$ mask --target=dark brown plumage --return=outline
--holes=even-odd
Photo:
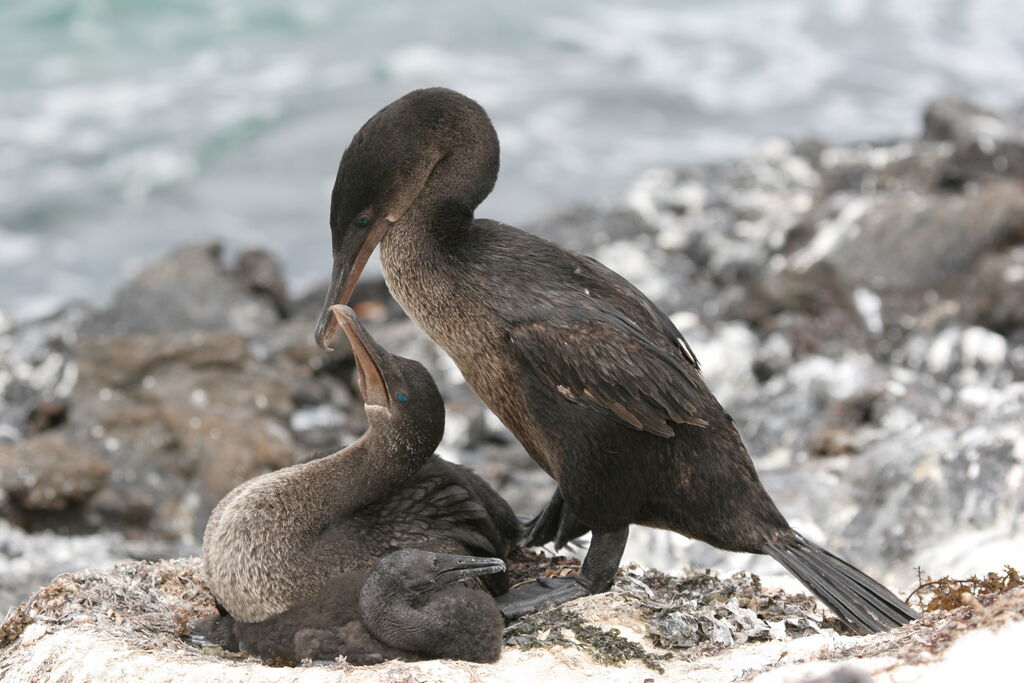
[[[632,523],[669,529],[729,550],[772,554],[847,622],[865,632],[903,624],[917,615],[890,592],[851,566],[803,538],[789,526],[763,488],[732,420],[705,385],[695,355],[667,317],[631,284],[596,261],[509,226],[473,217],[474,209],[493,187],[498,171],[498,142],[486,113],[474,101],[450,90],[436,88],[411,92],[378,112],[362,127],[343,154],[332,198],[331,220],[334,274],[327,305],[346,301],[366,259],[378,243],[388,287],[407,313],[452,357],[471,386],[520,441],[535,461],[559,483],[556,497],[531,528],[530,540],[542,541],[590,528],[594,536],[580,576],[570,581],[542,581],[517,588],[501,600],[508,616],[609,588]],[[321,344],[332,335],[333,320],[324,312],[316,333]]]
[[[394,652],[372,646],[355,624],[339,635],[338,629],[357,620],[389,648],[414,656],[447,656],[421,650],[419,642],[407,642],[376,633],[365,601],[356,609],[357,597],[369,569],[382,559],[409,548],[430,551],[439,557],[472,556],[485,558],[490,571],[473,574],[476,587],[450,586],[449,592],[475,591],[481,604],[495,604],[490,594],[505,592],[508,579],[493,570],[519,539],[520,526],[509,506],[472,472],[432,455],[443,434],[444,417],[443,402],[431,377],[419,363],[387,353],[368,335],[350,309],[339,306],[334,309],[352,344],[371,428],[355,444],[324,456],[252,479],[233,490],[216,507],[208,523],[203,544],[204,575],[217,601],[237,624],[234,631],[244,647],[263,655],[293,658],[322,654],[335,645],[355,658],[391,657]],[[500,629],[481,638],[477,655],[490,656],[500,642]],[[448,644],[448,621],[419,628]],[[384,614],[399,605],[377,605]],[[454,608],[460,607],[447,599],[440,602]]]

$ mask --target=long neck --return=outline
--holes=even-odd
[[[499,147],[495,131],[481,110],[484,119],[462,130],[451,145],[431,167],[415,197],[385,238],[385,242],[422,246],[443,241],[472,226],[474,209],[489,195],[496,181],[499,168]]]
[[[483,293],[473,288],[472,282],[479,268],[487,266],[479,262],[480,233],[474,226],[474,210],[490,191],[497,177],[498,165],[497,140],[488,124],[488,136],[479,135],[448,152],[432,169],[421,190],[408,209],[387,232],[380,245],[381,264],[389,290],[405,311],[428,335],[459,363],[462,356],[459,349],[477,342],[465,333],[479,323]]]
[[[457,322],[460,318],[458,308],[474,294],[461,283],[467,274],[460,253],[458,234],[471,231],[472,215],[457,223],[451,221],[451,215],[436,211],[436,206],[417,205],[391,228],[381,243],[380,249],[382,269],[390,292],[410,317],[432,338],[450,353],[451,349],[439,335],[439,328]]]
[[[453,304],[463,300],[469,293],[460,285],[460,279],[467,275],[462,260],[462,251],[473,228],[475,204],[487,193],[473,193],[465,190],[466,178],[458,171],[459,165],[448,156],[435,167],[422,191],[410,207],[389,230],[381,242],[381,263],[389,289],[408,314],[434,338],[433,326],[451,318]]]
[[[313,526],[320,526],[350,514],[378,500],[418,471],[434,452],[440,439],[415,425],[398,420],[375,419],[371,409],[367,411],[370,416],[370,428],[359,440],[347,448],[304,465],[302,472],[301,500],[303,506],[321,513]]]

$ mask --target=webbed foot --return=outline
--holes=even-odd
[[[628,525],[611,531],[594,532],[591,544],[578,577],[542,579],[515,587],[507,593],[496,599],[505,619],[514,619],[546,607],[557,605],[588,595],[607,591],[611,586],[628,537]]]
[[[565,603],[575,599],[589,595],[590,591],[574,578],[555,578],[547,579],[543,578],[535,581],[523,584],[514,588],[496,599],[504,617],[509,620],[549,607]]]

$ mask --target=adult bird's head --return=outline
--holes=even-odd
[[[353,310],[344,305],[334,305],[327,309],[350,342],[357,370],[359,390],[364,400],[368,417],[375,428],[387,430],[411,445],[433,452],[442,437],[444,426],[444,413],[443,400],[430,374],[419,362],[392,354],[382,347],[366,330]]]
[[[360,275],[375,247],[404,219],[416,218],[429,223],[445,216],[472,217],[473,211],[492,189],[498,172],[498,141],[486,112],[474,101],[454,91],[439,87],[413,91],[380,110],[357,132],[343,154],[332,195],[330,222],[332,237],[333,271],[325,303],[314,334],[319,346],[327,351],[337,329],[336,318],[328,311],[333,304],[347,304]]]

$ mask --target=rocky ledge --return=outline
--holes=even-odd
[[[987,671],[1009,671],[1017,662],[1015,645],[1024,634],[1024,588],[967,599],[967,606],[931,614],[899,630],[867,637],[843,636],[830,629],[810,598],[765,589],[748,573],[721,580],[705,572],[675,577],[633,566],[621,572],[615,587],[609,593],[536,614],[507,628],[502,659],[493,665],[441,660],[411,663],[393,661],[374,666],[354,667],[344,662],[303,662],[292,668],[197,643],[189,637],[192,625],[216,611],[202,580],[198,558],[157,562],[125,563],[103,571],[90,570],[62,575],[13,612],[0,628],[0,676],[6,680],[117,681],[291,681],[307,683],[333,681],[468,681],[576,680],[633,681],[655,680],[839,682],[929,680],[963,680],[983,662]],[[525,555],[516,568],[532,575],[543,565],[560,564]]]

